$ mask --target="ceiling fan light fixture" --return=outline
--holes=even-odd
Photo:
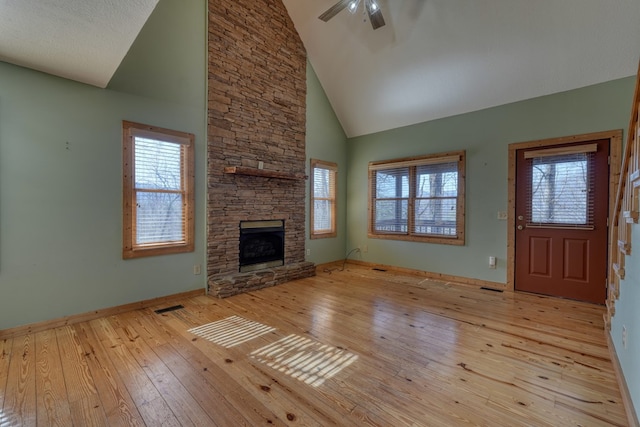
[[[356,13],[360,0],[353,0],[349,2],[348,7],[349,12],[354,13]]]
[[[337,2],[318,17],[322,21],[327,22],[340,12],[346,8],[351,14],[355,14],[359,9],[360,0],[338,0]],[[374,30],[375,30],[385,25],[385,22],[377,0],[364,0],[364,8],[363,13],[365,16],[365,21],[368,19]]]

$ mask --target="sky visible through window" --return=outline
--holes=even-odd
[[[423,234],[456,235],[456,213],[458,189],[458,175],[456,162],[439,164],[417,166],[415,176],[414,233]],[[408,227],[408,215],[410,191],[409,180],[409,167],[376,171],[376,230],[383,231],[406,232]]]
[[[332,226],[332,187],[331,176],[333,172],[329,169],[315,166],[313,171],[314,175],[313,183],[314,187],[313,192],[314,190],[314,231],[331,230]]]
[[[375,206],[375,229],[379,231],[407,232],[409,187],[409,168],[397,168],[376,171],[375,180],[376,197]]]
[[[136,205],[136,238],[138,244],[145,244],[163,242],[174,242],[184,240],[183,213],[183,199],[181,177],[181,155],[182,145],[145,138],[135,137],[135,183]]]
[[[589,201],[588,174],[588,159],[585,153],[550,157],[534,158],[532,162],[531,195],[530,201],[531,205],[530,222],[544,224],[569,224],[584,225],[588,224],[587,214]]]

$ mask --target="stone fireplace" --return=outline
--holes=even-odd
[[[210,294],[222,297],[277,284],[315,274],[315,265],[304,260],[305,242],[305,188],[307,184],[305,175],[306,91],[306,52],[281,0],[208,0],[208,127],[207,274]],[[241,222],[281,221],[284,227],[283,256],[278,266],[263,260],[253,271],[240,271],[240,256]]]

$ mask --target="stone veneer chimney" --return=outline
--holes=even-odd
[[[306,51],[281,0],[208,0],[208,133],[207,268],[209,293],[223,297],[316,274],[313,263],[305,262],[305,189],[306,77]],[[239,222],[245,220],[264,220],[285,219],[285,266],[239,274]]]

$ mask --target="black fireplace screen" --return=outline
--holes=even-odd
[[[284,220],[264,220],[260,221],[240,221],[240,272],[252,271],[271,267],[284,265]]]

